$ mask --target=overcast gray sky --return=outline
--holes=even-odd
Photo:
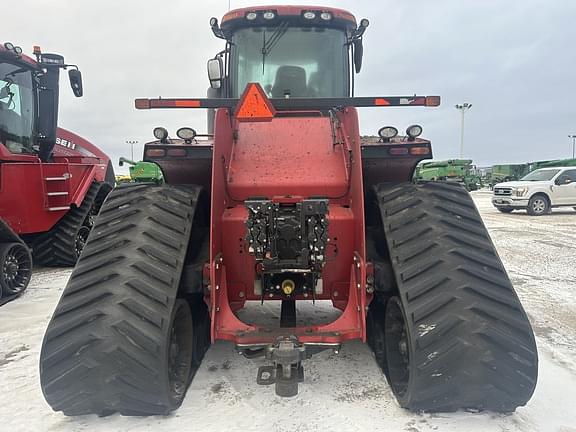
[[[374,134],[382,125],[394,125],[403,131],[409,124],[418,123],[424,127],[424,136],[432,140],[436,160],[458,156],[461,119],[453,104],[467,102],[474,104],[466,117],[465,155],[481,166],[502,162],[520,162],[571,156],[571,142],[566,135],[576,133],[576,24],[576,2],[572,0],[456,0],[312,1],[300,0],[295,4],[320,4],[348,9],[359,19],[365,17],[371,21],[365,36],[364,66],[356,81],[356,95],[440,94],[443,99],[441,108],[401,108],[361,109],[360,118],[361,133]],[[60,125],[82,135],[101,147],[115,160],[131,153],[125,140],[138,140],[137,154],[141,155],[142,143],[151,140],[153,126],[164,125],[173,135],[178,127],[188,125],[200,132],[205,130],[205,113],[193,110],[165,111],[135,111],[132,100],[137,97],[196,97],[205,95],[207,87],[206,61],[224,46],[212,35],[207,22],[211,16],[221,17],[228,10],[228,0],[199,1],[187,0],[94,0],[21,0],[3,6],[0,42],[9,41],[22,46],[28,55],[37,43],[46,52],[56,52],[65,56],[67,62],[78,64],[83,73],[85,96],[79,99],[74,98],[68,84],[62,79]],[[285,1],[231,0],[232,8],[268,4],[286,4]]]

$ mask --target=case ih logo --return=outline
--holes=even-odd
[[[76,149],[76,144],[72,142],[62,138],[57,137],[56,140],[56,144],[60,145],[67,148],[74,150]]]

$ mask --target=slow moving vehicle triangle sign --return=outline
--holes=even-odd
[[[249,83],[246,88],[237,106],[236,118],[240,121],[271,121],[275,114],[275,109],[266,95],[259,83]]]

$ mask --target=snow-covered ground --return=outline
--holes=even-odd
[[[257,367],[265,363],[260,359],[249,360],[236,354],[231,344],[220,342],[211,347],[188,392],[182,407],[170,416],[133,418],[116,415],[104,418],[89,416],[70,418],[53,412],[43,399],[38,379],[38,359],[43,333],[69,275],[69,270],[41,270],[36,273],[28,290],[23,297],[0,308],[0,431],[12,432],[21,431],[233,431],[402,431],[415,432],[438,431],[543,431],[576,432],[576,212],[571,209],[554,211],[551,216],[531,217],[522,212],[501,215],[490,204],[490,194],[481,190],[473,195],[533,324],[540,352],[540,374],[537,389],[531,401],[512,415],[498,415],[493,413],[415,414],[399,408],[368,347],[358,342],[345,344],[338,356],[327,350],[305,363],[305,380],[297,397],[286,399],[276,398],[273,387],[259,387],[255,380]],[[317,313],[324,319],[330,311],[317,309]]]

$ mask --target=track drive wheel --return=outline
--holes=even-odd
[[[128,184],[116,188],[108,197],[94,223],[93,231],[72,274],[46,331],[40,358],[40,378],[44,396],[53,409],[68,415],[98,414],[107,415],[116,412],[126,415],[167,414],[181,404],[198,360],[198,338],[195,333],[199,319],[194,316],[200,308],[191,308],[188,301],[180,297],[179,288],[200,189],[194,186],[186,187]]]
[[[530,324],[470,195],[458,184],[431,182],[422,184],[382,184],[374,187],[397,288],[396,294],[388,299],[383,320],[388,380],[401,406],[416,411],[453,411],[464,409],[510,412],[527,403],[535,389],[538,367],[537,349]]]

